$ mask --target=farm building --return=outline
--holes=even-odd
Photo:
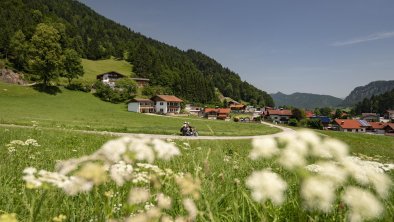
[[[128,111],[142,113],[155,113],[155,108],[153,100],[147,99],[133,98],[135,99],[130,100],[128,104]]]
[[[348,132],[365,133],[367,128],[372,126],[366,121],[364,120],[360,120],[342,119],[335,119],[334,125],[338,127],[339,131]]]
[[[134,112],[145,113],[155,113],[166,114],[170,113],[179,114],[181,109],[180,102],[181,104],[182,100],[175,96],[171,95],[157,95],[149,99],[144,99],[136,98],[131,100],[128,104],[128,111]]]
[[[219,119],[224,120],[229,119],[229,117],[231,110],[228,108],[205,108],[204,111],[204,117],[210,119]]]
[[[292,116],[293,115],[291,110],[279,109],[281,110],[267,110],[262,114],[264,118],[270,118],[272,121],[280,123],[288,123],[289,120]]]
[[[112,87],[116,86],[115,85],[115,82],[120,79],[125,77],[124,75],[114,71],[112,71],[110,72],[104,73],[96,76],[97,80],[101,80],[103,83],[108,85]]]

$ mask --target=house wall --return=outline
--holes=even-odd
[[[158,113],[162,113],[166,114],[167,112],[167,102],[163,101],[157,101],[155,105],[156,111]]]
[[[290,118],[289,116],[274,115],[270,115],[271,120],[282,123],[288,122]]]
[[[133,112],[140,112],[140,109],[139,102],[131,102],[133,103],[129,103],[128,106],[128,111]]]

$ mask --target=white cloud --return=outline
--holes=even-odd
[[[360,37],[345,41],[335,42],[330,45],[334,46],[342,46],[355,44],[362,43],[364,42],[377,40],[390,38],[394,38],[394,31],[390,31],[392,32],[384,32],[376,33],[366,36]]]

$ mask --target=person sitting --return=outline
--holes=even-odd
[[[183,136],[187,136],[189,134],[189,130],[190,130],[189,126],[187,122],[184,122],[183,126],[181,127],[180,131],[182,135]]]

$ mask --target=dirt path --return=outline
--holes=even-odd
[[[254,136],[200,136],[196,137],[188,136],[188,137],[177,135],[167,135],[149,134],[127,133],[116,132],[100,131],[76,130],[68,129],[64,129],[44,127],[38,127],[41,129],[47,129],[61,131],[67,131],[83,133],[88,134],[105,135],[114,136],[132,136],[141,135],[146,137],[164,139],[199,140],[230,140],[249,139],[267,137],[277,137],[288,133],[292,133],[296,132],[292,129],[268,123],[262,122],[269,126],[278,128],[283,131],[275,134],[262,135]],[[31,129],[35,127],[31,126],[28,126],[8,124],[0,124],[0,127],[25,128],[29,128]]]

